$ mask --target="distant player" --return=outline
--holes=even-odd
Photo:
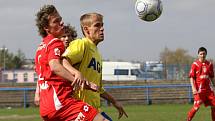
[[[104,40],[104,34],[103,17],[101,14],[97,13],[89,13],[82,15],[80,19],[81,27],[84,37],[85,38],[79,39],[77,39],[71,42],[69,46],[63,55],[63,57],[67,59],[62,60],[64,65],[69,71],[70,69],[70,65],[73,65],[77,70],[77,74],[75,75],[80,75],[80,78],[85,78],[89,81],[94,83],[99,86],[99,91],[95,92],[90,90],[82,89],[75,91],[74,96],[76,98],[84,101],[96,108],[100,111],[101,104],[100,103],[100,97],[101,97],[109,101],[115,106],[119,113],[119,118],[121,118],[124,114],[127,118],[127,115],[122,106],[118,101],[113,98],[109,93],[104,90],[102,82],[102,58],[97,46],[98,44]],[[106,116],[105,113],[101,113],[105,116]]]
[[[215,97],[213,89],[211,87],[211,83],[215,84],[214,83],[213,81],[214,75],[213,64],[210,62],[206,60],[207,51],[206,48],[202,47],[200,47],[198,51],[198,60],[197,60],[192,64],[189,76],[190,78],[190,82],[192,87],[192,91],[194,96],[194,104],[190,111],[188,113],[187,117],[187,121],[191,121],[195,114],[198,110],[199,109],[201,104],[203,104],[206,106],[211,106],[211,113],[212,121],[215,121]]]
[[[40,88],[40,114],[44,121],[109,121],[101,115],[96,109],[86,103],[77,100],[71,97],[73,89],[70,85],[75,85],[81,87],[84,83],[85,87],[90,87],[85,80],[75,80],[73,74],[65,69],[61,63],[61,54],[65,51],[65,47],[63,41],[58,38],[63,37],[64,31],[64,24],[61,17],[56,9],[53,5],[44,5],[37,14],[36,23],[39,30],[39,34],[43,37],[43,41],[39,46],[35,58],[37,62],[35,66],[39,79],[38,84]]]

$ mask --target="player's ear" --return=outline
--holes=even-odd
[[[45,33],[49,33],[49,30],[47,26],[42,28],[47,32]]]
[[[87,26],[83,26],[83,30],[84,30],[86,34],[89,34],[89,28]]]

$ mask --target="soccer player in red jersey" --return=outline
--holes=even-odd
[[[206,60],[207,50],[206,48],[202,47],[200,47],[198,51],[198,60],[197,60],[192,64],[191,69],[189,74],[191,86],[192,86],[192,90],[194,97],[194,104],[190,111],[188,113],[187,117],[187,121],[191,121],[195,114],[198,110],[199,109],[201,104],[203,104],[206,106],[211,106],[211,113],[212,121],[215,121],[215,97],[213,89],[211,87],[211,83],[214,84],[213,80],[214,76],[213,64],[210,62]]]
[[[64,35],[60,38],[64,43],[66,49],[68,47],[70,42],[77,38],[77,32],[74,27],[73,27],[69,24],[64,27],[65,31]],[[35,105],[37,105],[38,107],[40,98],[39,95],[39,86],[37,82],[36,88],[34,100]],[[38,63],[38,61],[36,58],[35,63]],[[37,52],[38,55],[40,52]],[[42,43],[41,44],[42,46]]]
[[[59,39],[64,33],[64,24],[61,17],[56,9],[53,5],[44,5],[36,15],[36,24],[39,30],[39,34],[43,37],[43,41],[39,46],[36,53],[35,62],[36,72],[38,75],[38,84],[40,88],[40,114],[44,121],[109,121],[103,117],[100,113],[98,113],[96,109],[86,103],[77,100],[71,97],[73,91],[73,87],[71,85],[81,86],[87,82],[83,80],[75,80],[73,74],[65,69],[61,63],[61,54],[65,51],[65,47],[63,41]],[[90,85],[86,85],[83,87],[90,87]]]

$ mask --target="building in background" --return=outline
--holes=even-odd
[[[38,77],[34,70],[32,69],[17,69],[15,70],[8,70],[4,71],[2,75],[3,77],[3,78],[2,82],[6,82],[21,83],[27,83],[36,82],[38,78]]]
[[[142,63],[138,62],[120,62],[108,61],[104,61],[102,67],[102,79],[108,81],[117,81],[138,80],[188,80],[188,76],[190,65],[184,64],[186,65],[180,65],[176,64],[166,65],[164,64],[160,61],[147,61]],[[10,70],[0,71],[0,75],[1,77],[0,82],[4,82],[25,83],[32,83],[36,82],[38,78],[37,75],[34,70],[33,67],[32,63],[28,62],[30,63],[25,65],[23,69],[18,69]]]
[[[139,70],[141,70],[141,65],[140,63],[124,62],[116,62],[107,61],[103,62],[103,69],[102,74],[103,80],[117,81],[118,80],[137,80],[137,76],[139,75]],[[34,70],[32,65],[27,66],[27,65],[25,66],[30,68],[21,69],[9,70],[5,70],[1,75],[3,76],[3,80],[0,82],[6,82],[23,83],[36,82],[38,78],[38,77]]]

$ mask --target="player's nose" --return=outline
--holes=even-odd
[[[64,22],[62,20],[60,23],[61,26],[64,26]]]

